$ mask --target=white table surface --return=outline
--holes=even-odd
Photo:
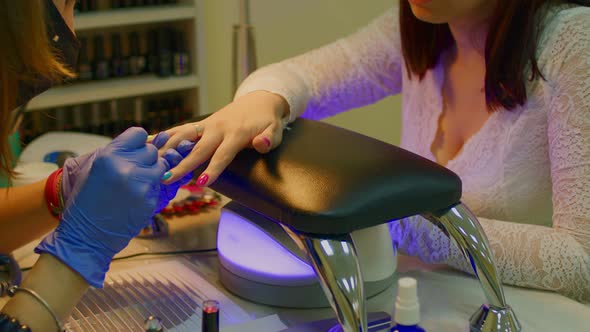
[[[399,256],[397,272],[398,277],[408,276],[417,279],[422,319],[421,325],[429,332],[447,332],[468,331],[468,319],[485,300],[478,282],[473,276],[452,270],[444,266],[424,264],[414,257]],[[523,327],[523,331],[548,332],[590,331],[590,307],[555,293],[550,292],[505,286],[504,290],[507,301],[513,308]],[[225,290],[218,279],[218,261],[215,253],[186,256],[194,265],[196,272],[202,275],[205,279],[227,295],[254,317],[260,318],[276,313],[286,325],[290,326],[314,320],[334,317],[332,309],[287,309],[256,304],[237,297]],[[395,282],[390,288],[368,300],[368,311],[383,311],[392,314],[394,305],[397,286]],[[118,270],[137,265],[138,261],[113,262],[113,269]],[[152,245],[149,241],[143,240],[146,249]]]
[[[399,256],[397,273],[398,277],[407,276],[417,279],[422,321],[421,325],[429,332],[445,332],[468,331],[468,320],[471,315],[485,300],[477,280],[470,276],[439,265],[427,265],[412,257]],[[554,293],[506,286],[504,290],[508,302],[513,308],[522,325],[523,331],[546,332],[590,331],[590,307]],[[218,262],[216,253],[185,255],[192,264],[193,270],[232,299],[254,318],[260,318],[275,314],[289,327],[314,320],[334,317],[331,309],[285,309],[256,304],[237,297],[226,291],[219,282],[217,270]],[[392,313],[396,294],[396,284],[367,301],[368,311],[381,311]],[[130,246],[122,253],[123,255],[136,252],[170,250],[172,246],[161,240],[134,240]],[[152,258],[139,257],[134,259],[112,262],[111,271],[119,271],[156,261],[178,259],[174,257]],[[21,265],[26,266],[35,259],[27,258]],[[267,332],[263,329],[257,332]]]

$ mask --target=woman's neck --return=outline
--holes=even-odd
[[[462,61],[479,60],[485,57],[485,46],[488,29],[487,21],[483,20],[472,20],[459,20],[448,23],[452,35],[455,42],[455,49],[454,51],[456,59],[461,59]]]
[[[448,24],[456,45],[455,54],[456,58],[463,61],[480,60],[485,57],[485,48],[486,40],[489,28],[489,21],[494,8],[497,2],[493,0],[485,1],[481,7],[472,10],[470,14],[449,22]]]

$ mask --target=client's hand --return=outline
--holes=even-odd
[[[161,211],[165,207],[167,206],[169,201],[175,197],[178,190],[181,186],[189,182],[192,178],[192,173],[188,173],[178,181],[168,184],[161,184],[157,212]],[[191,152],[195,145],[195,143],[185,140],[176,145],[176,149],[170,148],[163,153],[163,156],[166,160],[171,168],[175,167]],[[165,145],[169,138],[169,134],[166,132],[161,132],[155,136],[151,142],[156,148],[160,149]],[[170,177],[170,172],[166,174]],[[166,180],[165,176],[162,180]]]
[[[48,253],[54,256],[76,271],[92,286],[101,287],[113,256],[125,247],[131,239],[138,234],[141,229],[147,226],[158,205],[161,177],[170,166],[163,158],[159,158],[156,147],[146,143],[147,134],[142,128],[130,128],[105,147],[98,149],[94,155],[87,179],[76,183],[67,204],[58,227],[43,240],[36,249],[36,253]]]
[[[77,184],[86,181],[88,174],[97,154],[100,150],[95,151],[78,157],[68,159],[64,162],[61,185],[61,192],[64,202],[67,204]],[[159,190],[160,194],[156,211],[157,213],[166,206],[170,200],[174,198],[179,188],[191,180],[192,174],[188,174],[179,181],[167,185],[162,183]],[[174,149],[167,149],[163,154],[171,169],[177,166],[183,158],[187,156],[196,144],[189,141],[183,141]],[[170,136],[166,132],[162,132],[155,137],[152,142],[158,149],[164,146]]]
[[[181,141],[188,140],[197,143],[192,152],[165,176],[165,183],[171,183],[177,181],[196,168],[210,159],[208,167],[197,179],[197,185],[206,186],[212,183],[232,161],[238,152],[247,147],[252,147],[261,153],[266,153],[280,144],[282,139],[283,119],[288,113],[288,104],[282,97],[275,94],[263,91],[255,91],[241,97],[202,121],[179,126],[166,131],[171,136],[167,143],[160,149],[161,153],[177,146]]]

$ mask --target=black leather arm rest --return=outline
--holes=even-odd
[[[284,133],[283,144],[265,156],[249,149],[241,152],[215,183],[210,187],[245,206],[303,233],[330,235],[344,234],[355,230],[369,227],[404,217],[447,208],[459,202],[461,195],[461,182],[458,176],[442,166],[402,149],[351,131],[320,122],[298,119]]]

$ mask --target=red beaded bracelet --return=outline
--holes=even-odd
[[[45,198],[48,209],[55,218],[59,219],[64,207],[63,199],[61,196],[61,182],[63,169],[59,168],[48,177],[45,186]]]

